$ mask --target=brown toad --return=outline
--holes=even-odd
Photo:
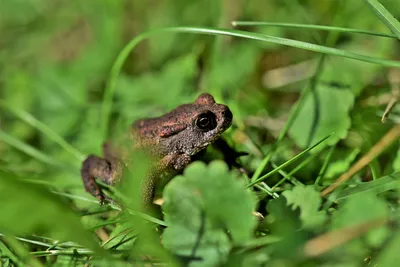
[[[130,139],[134,148],[143,148],[150,152],[151,156],[157,160],[144,186],[143,198],[145,203],[151,202],[153,196],[157,178],[163,173],[180,171],[192,161],[192,157],[220,137],[223,132],[231,126],[233,117],[231,112],[227,106],[222,104],[217,104],[211,95],[206,93],[201,95],[192,103],[182,105],[162,116],[155,118],[142,119],[133,123],[130,133]],[[101,204],[106,198],[96,181],[95,177],[107,184],[113,185],[119,181],[122,174],[124,163],[127,160],[123,153],[115,153],[110,146],[107,142],[103,147],[103,158],[90,154],[82,164],[81,174],[86,191],[90,193],[98,199]]]

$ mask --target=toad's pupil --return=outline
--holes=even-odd
[[[202,127],[207,127],[209,123],[209,119],[207,118],[201,118],[199,122],[199,125]]]

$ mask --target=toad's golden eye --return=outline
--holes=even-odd
[[[217,123],[215,114],[210,111],[207,111],[200,114],[195,121],[195,125],[202,131],[209,131],[213,129],[217,126]]]

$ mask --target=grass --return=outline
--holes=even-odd
[[[338,266],[344,264],[360,266],[360,261],[387,267],[397,261],[399,212],[398,202],[400,155],[397,138],[385,138],[396,127],[390,116],[386,124],[381,124],[378,115],[385,109],[383,104],[366,104],[365,99],[373,97],[379,103],[394,85],[387,82],[385,76],[390,72],[398,72],[400,64],[392,53],[398,46],[400,28],[389,2],[344,3],[340,8],[331,3],[324,3],[319,7],[306,3],[291,5],[270,1],[270,10],[281,10],[276,19],[284,23],[270,21],[273,15],[259,3],[241,8],[240,15],[220,4],[212,7],[220,17],[200,15],[194,10],[202,10],[202,3],[159,4],[153,10],[129,16],[141,9],[139,2],[133,6],[101,1],[95,3],[67,4],[61,9],[48,10],[45,0],[34,2],[36,13],[21,9],[21,16],[17,16],[17,4],[9,0],[4,3],[16,14],[0,19],[0,33],[7,37],[0,44],[0,60],[6,68],[0,75],[0,107],[1,111],[0,150],[0,199],[5,204],[0,216],[0,261],[4,266],[21,265],[37,266],[58,265],[158,264],[172,266]],[[193,101],[201,91],[213,92],[218,102],[228,103],[238,120],[223,136],[238,151],[252,152],[240,159],[242,169],[228,170],[217,150],[209,149],[203,159],[210,164],[194,163],[155,194],[166,203],[145,213],[132,200],[137,194],[135,178],[145,173],[145,159],[136,156],[127,181],[115,187],[104,185],[120,205],[99,206],[96,200],[84,192],[79,173],[80,164],[87,154],[99,153],[102,142],[110,137],[114,138],[134,120],[146,116],[160,115],[183,103]],[[292,64],[316,58],[320,59],[311,76],[273,90],[265,87],[262,77],[272,69],[281,68],[280,80],[290,79]],[[86,104],[79,109],[54,87],[54,78],[78,101]],[[362,151],[355,161],[347,159],[356,147]],[[70,15],[54,20],[51,14],[73,14],[78,11],[80,19]],[[349,9],[361,13],[353,18],[356,24],[349,24]],[[137,36],[127,38],[122,32],[131,32],[134,23]],[[29,35],[18,34],[17,27],[28,30]],[[399,110],[394,107],[389,115],[396,116]],[[258,10],[266,10],[261,22]],[[168,27],[166,21],[175,25],[199,25]],[[261,124],[250,124],[254,116]],[[54,27],[42,27],[55,20]],[[315,37],[326,42],[314,44]],[[230,22],[239,29],[229,29]],[[21,50],[19,44],[25,44],[27,49]]]

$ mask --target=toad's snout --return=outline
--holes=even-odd
[[[233,118],[233,114],[232,113],[228,107],[224,105],[221,105],[220,118],[221,116],[223,128],[226,129],[230,127],[232,123]]]

